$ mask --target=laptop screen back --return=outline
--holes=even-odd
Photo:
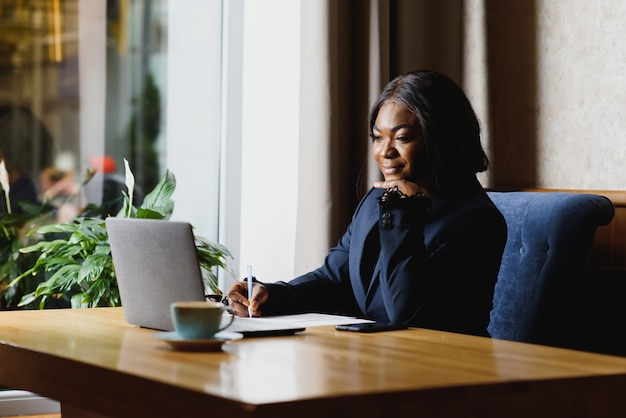
[[[119,288],[122,305],[126,319],[131,324],[143,327],[168,331],[173,329],[170,313],[170,303],[177,301],[205,300],[204,289],[191,225],[185,222],[145,219],[108,217],[106,224],[114,267]]]

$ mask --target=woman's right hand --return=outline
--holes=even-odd
[[[261,316],[262,312],[260,309],[262,305],[266,302],[269,296],[269,292],[265,286],[257,282],[253,282],[253,288],[252,299],[249,301],[247,297],[248,293],[248,281],[238,281],[230,289],[227,295],[229,303],[229,306],[237,316],[248,317],[249,315],[249,305],[251,308],[252,315],[256,317]]]
[[[397,185],[399,191],[409,196],[415,195],[421,193],[422,193],[428,196],[431,194],[421,185],[408,180],[391,180],[387,181],[383,181],[375,182],[374,185],[375,188],[389,189]]]

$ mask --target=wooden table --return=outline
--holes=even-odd
[[[227,343],[221,352],[191,353],[173,351],[162,341],[153,338],[154,331],[127,325],[120,308],[0,312],[0,384],[31,391],[61,401],[63,417],[274,417],[470,417],[623,416],[626,410],[626,358],[566,350],[421,329],[414,329],[367,335],[335,331],[333,327],[314,327],[297,336],[245,339]]]

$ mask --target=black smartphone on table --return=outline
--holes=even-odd
[[[360,323],[352,324],[336,325],[335,328],[336,330],[345,331],[366,333],[370,333],[386,331],[407,329],[409,326],[402,324],[387,323],[375,322],[373,323]]]

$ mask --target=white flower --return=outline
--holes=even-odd
[[[128,190],[129,204],[129,212],[132,207],[134,191],[135,183],[135,179],[127,159],[124,157],[125,173],[125,184]]]
[[[8,213],[11,213],[11,208],[9,194],[10,191],[9,176],[4,160],[0,160],[0,184],[5,194],[7,209]]]
[[[8,172],[6,168],[4,160],[0,160],[0,185],[5,192],[10,190],[9,181],[9,177]]]

